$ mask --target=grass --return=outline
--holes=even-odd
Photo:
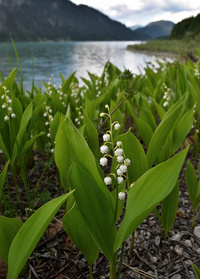
[[[189,53],[191,53],[195,54],[196,50],[200,48],[200,39],[196,38],[195,40],[181,39],[183,40],[155,40],[147,41],[146,43],[138,45],[128,45],[127,48],[128,50],[139,51],[158,53],[176,54],[184,56]]]

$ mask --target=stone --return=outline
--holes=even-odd
[[[196,226],[194,229],[194,235],[198,238],[200,238],[200,226]]]

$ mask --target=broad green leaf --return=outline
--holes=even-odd
[[[167,235],[173,224],[175,219],[178,207],[179,195],[179,186],[177,181],[176,185],[169,195],[164,199],[162,203],[161,214],[161,220],[165,233],[165,235]]]
[[[198,206],[199,202],[199,200],[197,198],[198,186],[198,182],[196,173],[193,167],[191,162],[188,160],[187,164],[187,168],[185,174],[185,178],[189,194],[190,200],[192,204],[194,210],[195,212]]]
[[[161,120],[162,120],[166,112],[165,109],[152,98],[152,101],[156,109]]]
[[[168,196],[173,189],[175,185],[177,180],[184,161],[189,148],[188,146],[187,148],[167,161],[164,162],[151,169],[141,176],[130,190],[128,195],[125,215],[123,220],[118,231],[114,248],[114,252],[118,250],[120,246],[125,240],[141,223],[154,209],[164,198]]]
[[[13,166],[14,163],[17,155],[18,149],[21,144],[22,139],[24,135],[26,128],[32,115],[32,103],[30,103],[24,112],[22,116],[22,117],[19,130],[17,135],[15,143],[13,149],[11,160],[11,165]]]
[[[99,249],[88,230],[75,202],[74,205],[65,215],[62,220],[63,220],[63,227],[72,240],[76,245],[77,247],[85,257],[87,260],[90,266],[92,265],[97,258],[99,253]]]
[[[102,189],[104,187],[99,187],[99,183],[97,184],[96,180],[87,172],[79,166],[73,163],[70,168],[68,178],[71,189],[77,189],[74,193],[74,197],[79,210],[88,229],[95,241],[98,246],[102,251],[109,261],[113,262],[113,248],[116,235],[116,230],[114,216],[113,211],[110,205],[110,201],[107,196]]]
[[[62,125],[64,121],[64,117],[65,116],[61,115],[61,121],[59,127],[57,131],[56,137],[55,152],[54,154],[55,162],[58,168],[60,176],[60,182],[62,187],[67,191],[68,187],[68,182],[67,177],[69,168],[72,162],[73,156],[71,149],[69,148],[68,137],[67,138],[62,128]]]
[[[31,147],[37,138],[45,134],[45,132],[41,132],[37,134],[27,141],[26,142],[22,150],[22,154],[25,155],[26,151]]]
[[[196,275],[197,276],[196,279],[200,279],[200,269],[198,268],[193,264],[191,264]]]
[[[151,139],[153,135],[153,131],[148,123],[144,120],[137,117],[135,112],[131,104],[128,100],[126,100],[128,108],[135,122],[137,127],[137,132],[138,130],[139,134],[144,142],[146,146],[148,146]]]
[[[69,193],[54,199],[44,205],[37,210],[24,224],[18,232],[13,241],[11,245],[8,257],[8,270],[7,279],[17,279],[21,271],[29,257],[33,251],[36,245],[41,237],[54,216],[58,210],[71,194],[72,192]]]
[[[0,216],[0,256],[4,261],[7,265],[8,263],[8,255],[11,244],[14,238],[19,230],[23,224],[21,220],[13,218],[3,217],[5,216]]]
[[[59,111],[56,111],[58,112],[54,115],[53,120],[50,124],[50,128],[51,140],[53,143],[55,140],[56,134],[60,123],[60,119],[61,115]]]
[[[0,203],[1,201],[3,189],[4,184],[7,173],[7,171],[10,161],[8,161],[5,166],[3,170],[0,175]]]
[[[140,114],[140,119],[141,119],[148,123],[152,130],[153,132],[156,129],[157,125],[154,117],[153,114],[149,108],[147,108],[149,109],[146,108],[142,109],[142,110]],[[147,103],[146,101],[145,103]]]
[[[4,142],[1,133],[0,136],[0,148],[3,152],[6,158],[9,159],[10,159],[10,155]]]
[[[84,109],[83,111],[84,121],[85,126],[84,133],[85,137],[86,135],[86,140],[95,157],[98,159],[100,158],[99,144],[99,140],[97,130],[94,125],[93,123],[86,113]]]
[[[73,154],[73,161],[76,163],[89,173],[99,184],[99,186],[106,195],[107,197],[110,201],[110,206],[114,209],[113,199],[112,198],[110,192],[106,186],[102,183],[98,182],[102,180],[102,176],[99,171],[103,171],[98,167],[99,165],[85,140],[81,134],[78,130],[69,119],[66,119],[63,124],[62,128],[67,139],[68,145],[67,147],[70,153]]]
[[[67,94],[67,92],[73,79],[76,72],[76,71],[72,73],[67,79],[62,86],[62,90],[64,94]]]
[[[117,141],[121,141],[123,145],[123,148],[126,158],[130,158],[131,162],[130,166],[128,166],[128,175],[129,181],[130,183],[134,182],[143,174],[148,170],[148,166],[147,161],[144,150],[143,149],[140,143],[136,137],[132,134],[130,130],[128,132],[122,135],[118,136]]]
[[[182,107],[181,102],[178,107],[176,103],[174,106],[176,106],[176,109],[171,113],[170,114],[166,113],[163,118],[161,122],[155,131],[152,137],[148,147],[147,155],[147,159],[149,167],[150,168],[158,155],[160,149],[166,140],[167,137],[171,130],[175,124],[178,117],[182,109]],[[168,117],[165,116],[168,115]]]
[[[184,140],[187,135],[191,129],[192,128],[193,120],[193,108],[192,108],[182,116],[182,117],[178,122],[175,128],[173,133],[172,144],[172,154],[174,154],[179,147],[180,147]]]
[[[183,105],[186,101],[187,97],[186,93],[180,100],[175,103],[174,104],[174,105],[170,107],[168,111],[167,111],[163,117],[162,121],[163,119],[163,122],[166,118],[170,117],[168,116],[170,115],[181,106],[183,106]]]

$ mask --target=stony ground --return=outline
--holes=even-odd
[[[200,225],[200,210],[196,215],[196,219],[194,229],[191,228],[192,212],[192,208],[184,178],[185,166],[184,166],[181,173],[179,207],[177,213],[175,222],[167,237],[165,248],[163,246],[163,238],[160,232],[160,224],[153,212],[139,227],[135,233],[135,242],[131,255],[130,250],[131,237],[127,239],[125,243],[123,263],[120,279],[142,278],[177,279],[196,278],[190,263],[193,262],[196,266],[200,266],[200,233],[198,229]],[[76,279],[80,279],[89,278],[89,272],[87,262],[81,253],[77,250],[75,246],[71,247],[71,242],[64,230],[62,228],[62,223],[63,209],[62,207],[48,228],[32,254],[19,278],[21,279],[42,278],[54,278],[61,279],[65,278]],[[35,198],[31,190],[32,202],[36,207],[49,198],[53,198],[59,195],[59,184],[56,166],[52,164],[42,179],[38,190],[39,194]],[[98,258],[94,265],[93,270],[94,278],[99,279],[109,278],[109,264],[106,258],[100,253]],[[35,186],[43,170],[42,160],[29,176],[29,180],[30,184]],[[0,278],[4,278],[6,273],[6,268],[0,261]],[[23,189],[20,193],[24,208],[27,207],[26,195]],[[39,157],[36,153],[35,158],[35,165],[39,159]],[[27,211],[24,210],[23,214],[25,220]],[[13,196],[13,200],[15,195],[13,190]]]

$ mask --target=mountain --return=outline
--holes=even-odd
[[[133,30],[134,36],[138,37],[138,39],[143,36],[146,40],[155,39],[155,38],[169,36],[174,25],[174,23],[170,21],[166,21],[162,20],[160,21],[152,22],[145,26],[146,27],[139,28],[134,31]]]
[[[174,26],[171,32],[170,39],[178,39],[189,38],[193,39],[198,36],[200,37],[200,15],[199,13],[196,17],[192,17],[184,19],[176,24]]]
[[[130,26],[129,29],[132,29],[130,30],[134,31],[139,28],[142,28],[142,25],[132,25],[134,26]]]
[[[68,0],[0,0],[0,41],[10,41],[10,34],[15,41],[27,41],[50,40],[73,40],[77,41],[90,40],[135,40],[133,32],[124,25],[116,21],[112,20],[107,16],[94,9],[84,5],[77,5]]]

